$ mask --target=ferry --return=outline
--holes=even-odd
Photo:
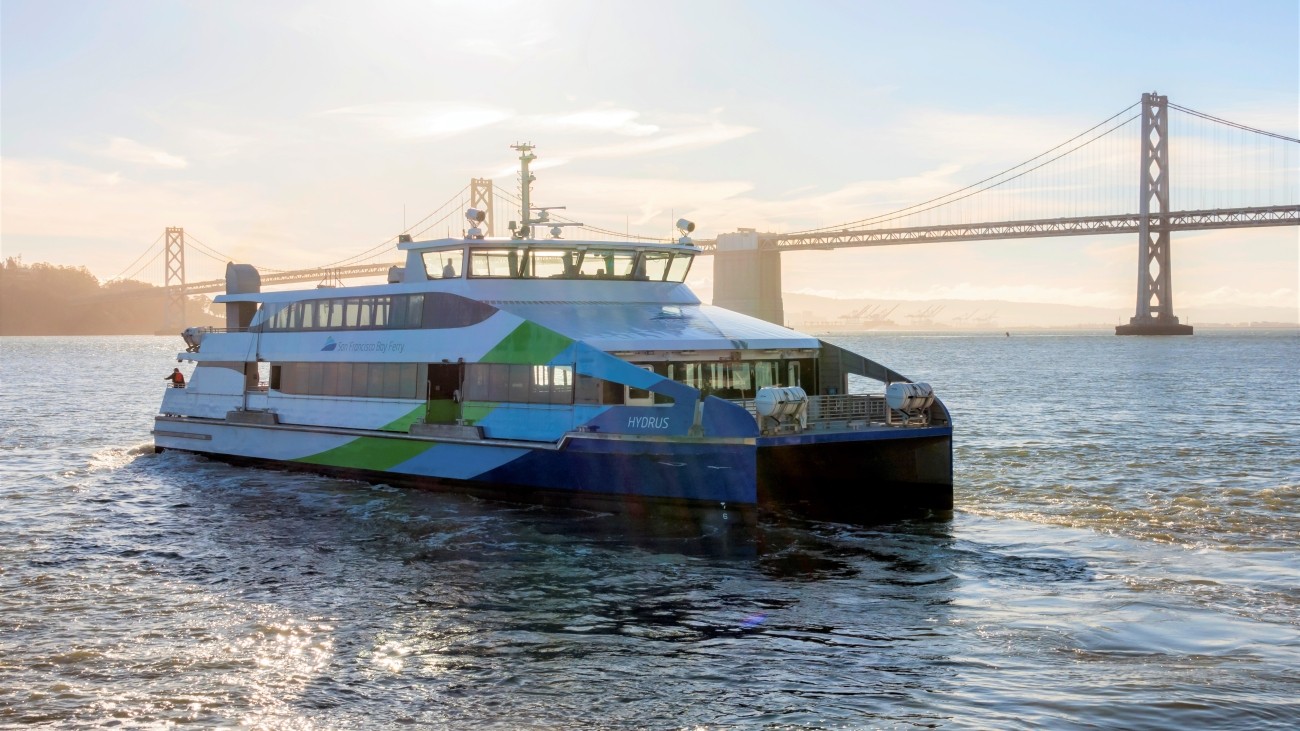
[[[764,510],[839,518],[909,514],[941,516],[953,509],[952,426],[948,411],[931,389],[863,356],[782,326],[700,302],[684,282],[701,250],[689,239],[695,224],[679,220],[682,237],[672,244],[566,239],[545,210],[530,205],[532,145],[519,144],[522,210],[508,237],[487,237],[479,227],[485,213],[470,208],[464,237],[421,241],[398,237],[405,264],[391,268],[385,284],[263,292],[258,271],[247,263],[226,265],[225,328],[187,328],[179,360],[195,364],[187,384],[166,388],[152,434],[156,450],[181,450],[237,464],[306,471],[385,484],[461,492],[496,500],[561,505],[620,513],[721,511],[751,523]],[[851,375],[879,384],[869,393],[850,388]]]

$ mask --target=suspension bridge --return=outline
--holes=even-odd
[[[1177,232],[1300,225],[1300,140],[1180,106],[1153,92],[1095,126],[1025,161],[947,194],[834,226],[780,233],[743,229],[696,242],[704,254],[716,256],[714,304],[782,324],[781,252],[946,242],[1116,234],[1137,234],[1136,312],[1128,324],[1117,327],[1117,334],[1190,334],[1193,330],[1174,314],[1171,257],[1172,234]],[[347,258],[308,269],[283,270],[261,267],[263,285],[309,282],[333,283],[346,278],[384,276],[391,267],[395,242],[420,238],[460,213],[463,202],[488,214],[481,226],[490,237],[499,234],[494,211],[518,209],[520,200],[486,179],[472,179],[468,186],[402,233]],[[166,327],[179,330],[184,324],[185,301],[191,295],[224,291],[225,279],[191,282],[186,280],[186,251],[224,262],[232,259],[177,227],[170,228],[116,278],[135,278],[162,258],[167,302]],[[577,226],[591,238],[667,242],[665,238],[642,236],[579,224],[556,214],[554,220]]]

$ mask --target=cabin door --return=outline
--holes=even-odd
[[[463,378],[464,363],[431,363],[428,367],[426,423],[454,423],[459,417],[459,396]]]

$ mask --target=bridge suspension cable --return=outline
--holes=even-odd
[[[128,274],[122,281],[134,279],[156,262],[165,252],[165,248],[160,248],[157,253],[142,265],[129,275]]]
[[[1136,102],[1081,133],[1043,152],[1007,169],[949,193],[909,206],[866,218],[838,225],[813,228],[792,232],[788,235],[809,234],[843,229],[848,227],[883,223],[944,206],[1007,183],[1103,138],[1139,117],[1134,115],[1081,145],[1014,176],[1008,177],[993,185],[981,188],[984,184],[1004,177],[1066,146],[1104,126],[1138,106],[1141,102]],[[972,192],[959,197],[953,197],[968,191]]]
[[[386,247],[391,247],[397,240],[398,236],[390,236],[378,244],[352,256],[322,265],[318,268],[326,269],[355,264],[375,259],[387,253]],[[408,233],[441,211],[459,200],[463,199],[469,187],[465,186],[444,203],[415,223],[409,226],[401,233]],[[423,232],[443,221],[456,210],[452,209],[445,214],[439,219],[430,224],[413,236]]]
[[[191,251],[198,253],[219,263],[226,263],[234,260],[233,258],[218,251],[204,244],[191,234],[187,232],[186,237],[187,246],[191,247]]]
[[[112,282],[123,278],[124,274],[129,271],[142,259],[152,251],[153,247],[158,245],[165,234],[160,234],[140,255],[123,269],[123,270],[113,277],[109,278],[106,282]]]
[[[1129,187],[1131,172],[1126,166],[1118,167],[1119,161],[1129,159],[1126,149],[1110,141],[1103,150],[1095,150],[1103,138],[1128,139],[1115,133],[1131,125],[1135,132],[1140,113],[1123,118],[1141,102],[1133,104],[1085,131],[1025,161],[952,192],[876,215],[836,225],[797,230],[780,236],[799,236],[871,228],[941,209],[950,211],[945,220],[916,221],[897,225],[960,225],[974,220],[1007,219],[1046,219],[1054,217],[1086,217],[1114,207],[1110,201],[1094,212],[1085,209],[1098,206],[1096,197]],[[1244,188],[1254,177],[1254,194],[1263,194],[1284,204],[1294,199],[1290,193],[1295,181],[1294,150],[1285,144],[1260,142],[1263,137],[1296,144],[1299,140],[1170,103],[1169,107],[1218,129],[1231,128],[1244,134],[1233,140],[1209,130],[1194,131],[1185,137],[1174,137],[1174,143],[1184,148],[1180,155],[1181,163],[1175,167],[1174,195],[1183,200],[1201,196],[1200,209],[1259,207],[1265,203],[1246,196]],[[981,198],[975,210],[947,206],[1001,188],[1000,198]],[[1071,155],[1074,162],[1045,171],[1028,185],[1024,177]],[[1012,213],[997,209],[986,211],[988,202],[1012,205]],[[1223,179],[1236,181],[1230,192],[1224,193]],[[1030,215],[1016,215],[1027,206]],[[1091,152],[1076,155],[1087,147]],[[1274,158],[1284,159],[1279,166]]]
[[[1241,130],[1271,137],[1294,143],[1300,143],[1300,139],[1294,138],[1260,129],[1254,128],[1191,109],[1171,102],[1167,102],[1168,107],[1203,119],[1239,129]]]
[[[663,242],[673,240],[667,237],[657,237],[634,234],[627,232],[620,232],[584,224],[577,227],[580,229],[615,238],[651,242]],[[505,191],[497,191],[498,196],[517,206],[522,206],[521,199]],[[550,214],[560,222],[577,223],[573,219],[559,214]]]

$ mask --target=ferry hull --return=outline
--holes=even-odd
[[[232,463],[308,472],[399,486],[455,492],[504,501],[572,507],[698,523],[691,512],[713,511],[741,524],[753,523],[758,510],[792,511],[812,517],[860,520],[913,514],[938,515],[952,509],[951,444],[949,429],[910,429],[705,442],[632,440],[598,436],[573,436],[558,447],[442,442],[403,434],[361,435],[351,431],[237,423],[213,419],[158,417],[154,434],[157,448],[191,452]]]
[[[760,440],[757,453],[757,498],[761,506],[776,506],[809,517],[858,522],[904,517],[946,517],[952,513],[953,497],[951,430],[944,428],[882,430],[871,434],[838,435],[802,440]]]

